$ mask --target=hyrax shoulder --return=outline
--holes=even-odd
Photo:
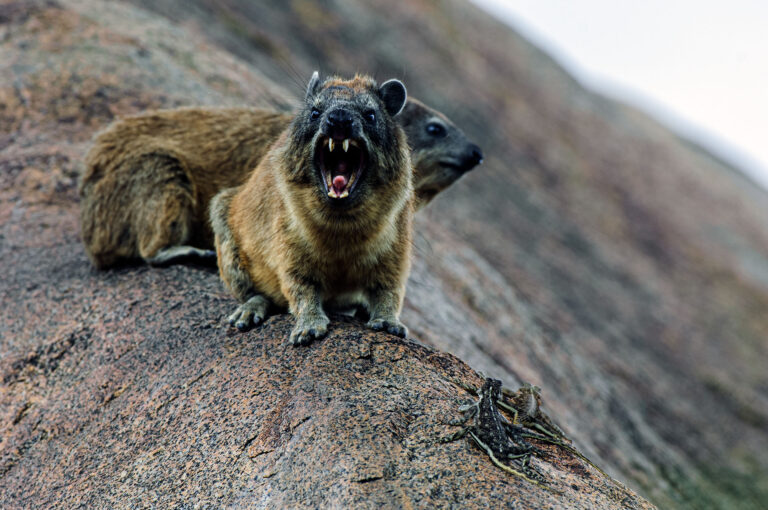
[[[243,186],[225,191],[213,201],[211,213],[222,280],[242,303],[230,320],[242,329],[263,319],[270,304],[289,308],[297,322],[290,339],[297,345],[325,335],[329,321],[323,307],[357,304],[367,307],[371,316],[367,326],[405,336],[405,328],[398,319],[409,269],[413,199],[411,161],[405,135],[394,119],[406,101],[405,87],[395,79],[378,86],[370,77],[358,76],[351,80],[332,78],[320,82],[316,72],[308,87],[305,103]]]
[[[452,184],[467,172],[482,162],[484,156],[479,146],[469,141],[465,134],[443,114],[411,97],[398,118],[406,134],[412,149],[412,160],[414,167],[414,188],[416,192],[417,209],[423,208],[427,204],[437,195]]]
[[[212,236],[206,222],[208,204],[213,195],[221,189],[241,184],[263,156],[271,143],[290,120],[290,116],[271,111],[240,108],[215,109],[189,108],[156,112],[119,120],[97,135],[85,161],[85,169],[80,182],[82,235],[87,252],[97,267],[109,266],[121,260],[141,257],[148,261],[163,262],[163,257],[173,256],[173,251],[195,255],[195,249],[189,244],[202,248],[212,248]]]

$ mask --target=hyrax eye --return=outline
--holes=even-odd
[[[426,125],[426,131],[430,136],[437,137],[443,137],[447,134],[445,128],[441,125],[433,122]]]
[[[371,123],[375,122],[376,118],[375,112],[373,111],[367,111],[364,115],[366,120]]]
[[[313,108],[311,111],[310,115],[310,119],[313,120],[317,120],[320,116],[320,112],[317,108]]]

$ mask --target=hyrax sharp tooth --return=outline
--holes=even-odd
[[[343,144],[343,148],[344,152],[347,152],[349,148],[350,140],[348,139],[344,139]]]
[[[332,152],[333,152],[334,148],[334,140],[331,138],[330,137],[328,143],[329,147],[329,151]]]

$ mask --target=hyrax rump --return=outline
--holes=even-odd
[[[412,172],[409,149],[404,132],[392,118],[400,112],[406,101],[405,87],[395,79],[378,86],[370,77],[358,76],[348,82],[332,77],[321,83],[316,72],[308,86],[305,103],[243,186],[218,193],[211,205],[211,217],[221,278],[241,304],[229,320],[242,330],[261,321],[273,304],[290,310],[297,320],[290,337],[293,344],[305,344],[326,334],[329,321],[323,307],[344,308],[361,305],[369,311],[368,327],[405,337],[407,328],[398,320],[409,270],[413,205]]]
[[[149,263],[162,264],[189,257],[212,257],[213,237],[206,219],[210,200],[220,190],[242,184],[281,132],[289,125],[292,115],[247,108],[184,108],[154,112],[126,118],[114,123],[96,137],[86,159],[86,167],[81,183],[81,229],[86,250],[96,267],[104,268],[126,259],[142,258]],[[482,161],[482,155],[478,146],[469,142],[463,132],[442,114],[410,97],[403,110],[396,118],[405,131],[412,149],[417,210],[427,204],[432,198]]]

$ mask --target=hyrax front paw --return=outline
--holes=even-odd
[[[228,317],[229,324],[234,326],[241,331],[245,331],[252,327],[257,325],[263,321],[266,316],[269,305],[269,301],[262,296],[258,295],[252,297],[247,301],[239,306],[233,314]]]
[[[395,318],[388,319],[374,318],[369,321],[366,325],[369,328],[376,331],[385,331],[391,334],[404,338],[407,336],[407,327]]]
[[[290,335],[290,343],[294,345],[304,345],[309,344],[312,340],[322,338],[327,334],[329,321],[328,317],[315,317],[317,318],[307,319],[299,318],[296,325]]]
[[[265,318],[253,312],[255,311],[245,303],[237,308],[235,312],[228,317],[228,323],[241,331],[245,331],[258,324]]]

